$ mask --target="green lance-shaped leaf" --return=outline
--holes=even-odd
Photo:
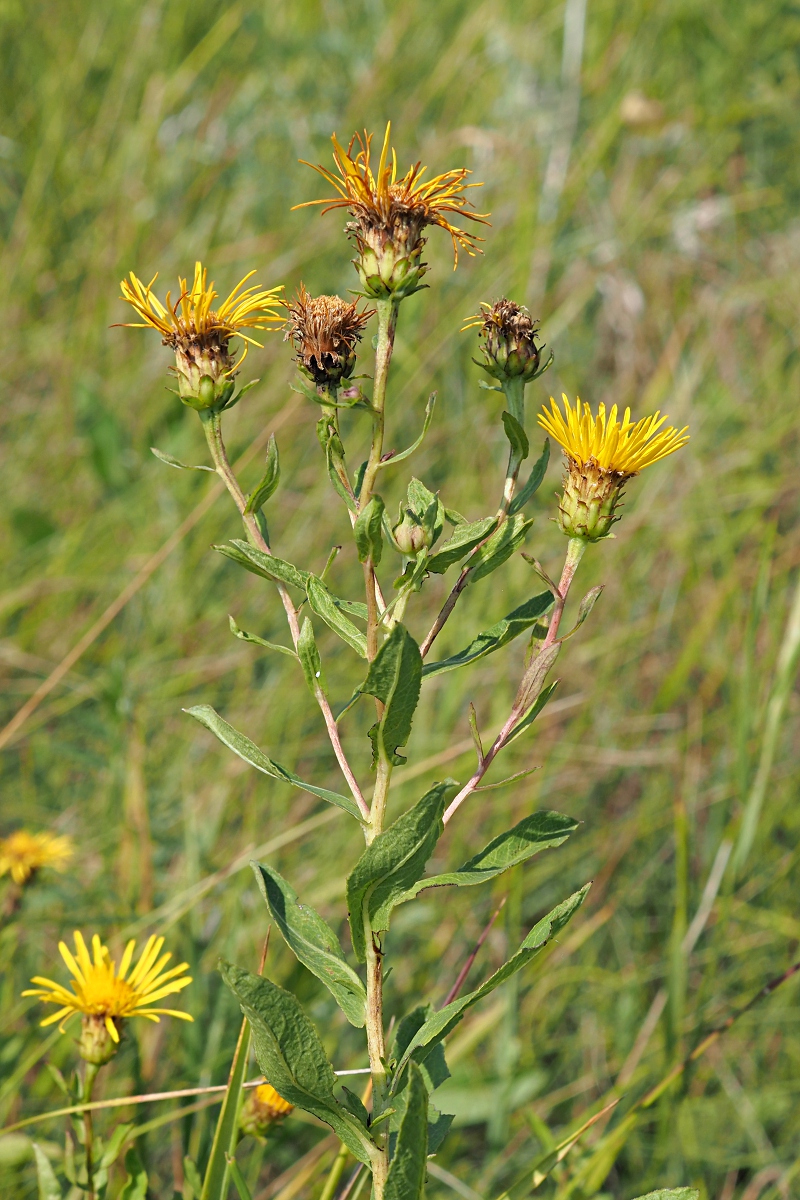
[[[225,721],[210,705],[200,705],[184,710],[214,734],[225,745],[246,762],[268,776],[290,784],[343,809],[361,821],[361,814],[355,801],[350,797],[305,782],[296,775],[270,758],[248,738]]]
[[[426,566],[429,571],[436,574],[442,574],[451,566],[460,561],[482,541],[493,530],[497,523],[497,517],[488,517],[476,522],[457,524],[454,534],[441,547],[438,552],[428,558]]]
[[[38,1185],[38,1194],[39,1200],[62,1200],[62,1190],[51,1164],[41,1147],[34,1141],[32,1145],[35,1157]]]
[[[273,433],[269,440],[267,452],[265,471],[258,485],[248,497],[245,509],[245,513],[252,513],[261,508],[274,493],[279,485],[280,477],[280,468],[277,444]]]
[[[292,585],[304,591],[310,574],[275,556],[268,554],[240,539],[234,539],[229,545],[216,545],[212,548],[255,574],[272,581]]]
[[[389,458],[383,459],[378,465],[380,469],[392,466],[410,457],[421,445],[428,431],[432,418],[437,395],[434,390],[429,396],[426,406],[422,432],[412,444],[403,451],[393,455]]]
[[[526,713],[512,730],[504,743],[506,747],[532,725],[558,687],[558,680],[551,684],[543,687],[535,701]]]
[[[309,573],[306,583],[306,589],[310,606],[334,632],[363,658],[367,657],[366,637],[349,619],[324,583],[315,575]]]
[[[323,693],[327,695],[327,689],[322,670],[321,661],[314,634],[313,625],[307,617],[303,623],[297,645],[297,652],[308,687],[312,695],[316,695],[316,686],[320,687]]]
[[[230,1153],[227,1158],[231,1179],[235,1187],[240,1200],[252,1200],[252,1195],[248,1187],[237,1161]]]
[[[699,1200],[700,1195],[699,1190],[691,1187],[681,1187],[669,1189],[658,1189],[636,1199],[638,1200]]]
[[[309,905],[300,903],[290,884],[273,868],[265,864],[251,863],[258,883],[271,915],[286,941],[300,962],[325,984],[351,1024],[361,1028],[365,1022],[366,993],[364,985],[359,977],[347,963],[335,933],[318,913]]]
[[[511,413],[504,411],[502,415],[502,422],[514,456],[521,462],[528,458],[530,446],[527,435],[521,423]]]
[[[377,932],[388,930],[392,908],[420,877],[443,829],[442,818],[446,803],[458,785],[450,779],[433,786],[415,806],[403,814],[371,843],[356,864],[347,881],[347,902],[353,947],[358,961],[365,961],[366,951],[364,924],[365,907],[373,930]]]
[[[391,1161],[385,1189],[385,1200],[421,1200],[425,1182],[428,1147],[428,1097],[422,1075],[416,1064],[411,1064],[406,1107],[399,1130],[393,1157]]]
[[[397,623],[370,665],[367,677],[360,691],[375,697],[385,705],[382,717],[370,731],[374,750],[374,759],[380,756],[396,766],[406,760],[397,753],[398,748],[405,745],[410,735],[414,713],[419,700],[422,675],[422,661],[418,645],[402,624]]]
[[[589,616],[603,591],[605,585],[597,585],[591,589],[582,599],[579,606],[579,611],[573,628],[565,635],[560,638],[562,642],[573,635],[581,626]]]
[[[381,496],[373,495],[369,502],[359,514],[355,522],[353,530],[359,561],[363,563],[370,559],[376,567],[381,561],[383,545],[382,534],[382,524],[385,506]]]
[[[515,515],[528,503],[538,490],[544,478],[549,460],[550,450],[549,440],[545,440],[542,454],[534,465],[526,482],[514,498],[509,508],[509,516]]]
[[[469,575],[469,583],[473,584],[491,574],[507,561],[522,545],[533,522],[518,514],[505,521],[477,551],[471,564],[472,568]]]
[[[542,850],[560,846],[578,826],[578,822],[560,813],[546,810],[534,813],[494,839],[481,851],[455,871],[421,879],[402,897],[402,901],[411,900],[421,891],[430,887],[453,886],[473,886],[492,879],[509,869],[524,862]]]
[[[470,664],[503,647],[529,628],[552,608],[554,600],[552,595],[548,590],[533,597],[507,615],[488,629],[482,632],[465,648],[444,660],[423,664],[423,678],[443,673]]]
[[[298,656],[291,648],[264,639],[257,635],[251,633],[240,628],[233,617],[229,615],[229,626],[232,634],[240,640],[279,652],[292,658],[297,660]]]
[[[504,964],[482,985],[472,992],[455,1000],[437,1012],[423,1024],[409,1044],[398,1064],[395,1080],[399,1080],[406,1063],[413,1057],[415,1061],[422,1062],[430,1053],[432,1049],[458,1025],[466,1010],[489,994],[537,956],[548,943],[568,922],[582,903],[591,885],[587,884],[551,911],[537,923],[524,940],[516,954]]]
[[[125,1155],[124,1164],[127,1177],[119,1196],[119,1200],[146,1200],[148,1187],[148,1176],[135,1144],[129,1148]]]
[[[177,469],[186,470],[199,470],[214,473],[216,473],[215,468],[205,465],[194,465],[186,464],[175,457],[154,447],[151,447],[151,453],[162,462]]]
[[[224,961],[220,966],[223,979],[239,1000],[242,1011],[249,1021],[256,1058],[261,1071],[286,1101],[311,1113],[330,1126],[358,1161],[369,1166],[376,1154],[376,1147],[367,1130],[354,1115],[338,1103],[334,1095],[336,1078],[314,1027],[295,997],[265,978],[250,973]]]

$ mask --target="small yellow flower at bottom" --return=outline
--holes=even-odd
[[[637,422],[631,420],[630,409],[626,407],[622,421],[618,420],[618,407],[614,405],[607,417],[604,403],[599,404],[597,417],[593,416],[589,405],[576,398],[574,410],[563,394],[564,415],[551,397],[549,410],[545,407],[538,417],[538,422],[562,447],[566,460],[564,491],[559,504],[558,524],[567,536],[596,541],[609,535],[613,523],[620,518],[615,513],[625,483],[642,470],[678,450],[689,441],[687,429],[661,428],[667,419],[658,412]]]
[[[82,1034],[78,1051],[86,1061],[100,1065],[110,1060],[117,1051],[124,1019],[142,1017],[158,1022],[161,1014],[189,1021],[194,1020],[188,1013],[177,1010],[152,1007],[158,1000],[180,991],[193,980],[183,973],[189,968],[186,962],[165,971],[171,953],[161,954],[165,938],[150,936],[135,966],[131,969],[135,947],[134,940],[128,942],[118,967],[96,933],[93,937],[91,956],[81,933],[77,930],[74,934],[75,956],[63,942],[59,943],[59,951],[72,977],[70,990],[55,981],[37,976],[31,981],[39,987],[23,991],[22,996],[34,996],[44,1002],[60,1005],[58,1011],[41,1021],[43,1027],[60,1021],[61,1030],[70,1018],[80,1013],[82,1017]]]
[[[19,829],[0,841],[0,878],[9,872],[14,883],[18,885],[27,884],[41,868],[47,867],[62,871],[74,852],[72,840],[66,836],[56,835],[46,831],[34,833],[24,829]]]
[[[249,1091],[242,1105],[239,1121],[241,1132],[259,1138],[265,1137],[272,1125],[281,1121],[293,1111],[294,1106],[282,1098],[271,1084],[263,1083]]]

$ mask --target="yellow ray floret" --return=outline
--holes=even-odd
[[[163,304],[152,291],[157,275],[146,285],[131,271],[129,279],[121,282],[122,298],[130,303],[142,321],[128,324],[127,327],[156,328],[170,345],[187,338],[202,338],[216,334],[225,339],[237,335],[252,344],[260,345],[240,332],[246,328],[266,329],[271,324],[283,324],[280,309],[280,295],[282,287],[264,290],[255,285],[242,290],[255,271],[249,272],[224,301],[214,307],[217,296],[213,281],[208,283],[207,270],[197,261],[191,288],[186,279],[179,279],[179,296],[173,305],[169,291]]]
[[[67,1020],[77,1014],[102,1019],[112,1039],[119,1042],[118,1022],[131,1017],[143,1017],[158,1022],[160,1014],[191,1021],[193,1017],[182,1011],[152,1007],[158,1000],[180,991],[193,980],[183,973],[189,968],[186,962],[165,971],[171,953],[161,954],[165,938],[150,936],[135,966],[131,969],[135,946],[134,940],[128,942],[118,967],[96,933],[93,937],[91,957],[81,932],[74,931],[75,955],[64,942],[59,943],[59,951],[72,977],[70,989],[48,978],[34,977],[31,981],[39,987],[23,991],[22,996],[34,996],[44,1002],[59,1005],[58,1011],[41,1021],[43,1027],[60,1021],[62,1027]]]
[[[459,245],[471,255],[477,252],[475,242],[481,240],[454,225],[445,214],[455,214],[487,225],[486,215],[473,212],[464,191],[482,184],[465,182],[471,172],[465,168],[454,169],[428,179],[423,178],[428,168],[418,163],[410,167],[404,176],[398,179],[396,153],[390,146],[391,122],[387,126],[377,169],[373,170],[371,151],[372,133],[354,134],[346,150],[333,135],[335,171],[300,160],[321,174],[339,195],[335,197],[308,202],[297,206],[326,205],[324,212],[334,208],[347,208],[357,220],[365,224],[378,223],[389,228],[398,217],[405,215],[419,221],[420,225],[439,225],[451,235],[456,262]]]
[[[56,835],[45,831],[34,833],[21,828],[0,841],[0,876],[10,873],[14,883],[21,885],[26,883],[35,872],[44,867],[49,867],[61,871],[74,853],[73,843],[69,837]]]
[[[593,460],[604,470],[615,472],[629,477],[676,451],[689,441],[688,426],[679,431],[672,427],[662,428],[667,418],[658,412],[634,423],[631,419],[630,409],[626,407],[622,421],[618,421],[618,407],[614,405],[607,417],[604,403],[599,404],[597,417],[593,417],[590,406],[577,398],[573,410],[566,396],[562,394],[564,410],[563,416],[552,396],[549,411],[546,406],[538,417],[538,423],[558,442],[569,457],[581,465]]]

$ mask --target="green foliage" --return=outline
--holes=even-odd
[[[305,782],[293,773],[272,760],[249,739],[231,726],[210,706],[199,705],[185,711],[212,732],[226,746],[244,761],[266,775],[290,784],[345,810],[360,820],[361,818],[358,808],[352,798]]]
[[[375,1148],[366,1127],[336,1100],[333,1091],[336,1080],[316,1031],[294,996],[270,981],[223,962],[220,967],[224,980],[238,1000],[250,1026],[256,1058],[262,1071],[285,1100],[309,1112],[331,1126],[355,1157],[364,1164],[370,1164]]]
[[[549,591],[533,597],[486,630],[480,633],[467,647],[443,660],[424,664],[422,670],[424,678],[453,670],[459,667],[471,664],[503,647],[536,623],[538,619],[549,612],[553,605],[553,596]]]
[[[415,1063],[410,1063],[405,1111],[401,1122],[394,1152],[390,1165],[385,1194],[387,1200],[420,1200],[423,1194],[426,1175],[426,1162],[428,1150],[428,1096],[421,1072]]]
[[[367,677],[359,690],[364,694],[373,696],[383,704],[384,710],[379,720],[369,733],[373,743],[373,763],[380,757],[396,766],[406,761],[398,752],[398,748],[405,745],[410,735],[413,717],[419,700],[422,676],[422,661],[418,645],[404,627],[398,622],[383,643],[370,665]]]
[[[525,818],[512,828],[494,839],[480,852],[456,870],[421,879],[403,895],[402,900],[410,900],[426,888],[446,886],[472,886],[492,879],[513,867],[521,864],[544,849],[560,846],[577,827],[577,822],[561,814],[553,812],[537,812]]]
[[[374,931],[388,930],[392,910],[420,878],[442,832],[442,817],[446,803],[457,787],[451,779],[435,785],[412,807],[375,838],[363,853],[347,878],[347,903],[353,948],[358,961],[365,962],[366,952],[364,924],[365,912]]]
[[[297,895],[288,883],[273,867],[254,863],[253,867],[259,887],[272,917],[299,961],[326,985],[349,1020],[355,1027],[364,1027],[366,994],[361,979],[348,965],[335,934],[324,920],[308,905],[299,903]]]
[[[382,531],[382,525],[385,508],[383,501],[379,496],[373,496],[359,514],[355,522],[353,530],[359,561],[363,563],[370,559],[376,567],[380,564],[383,546]]]
[[[124,1163],[127,1178],[119,1194],[119,1200],[146,1200],[148,1187],[148,1176],[136,1146],[132,1146],[126,1153]]]
[[[270,438],[268,445],[265,470],[260,482],[247,498],[245,512],[250,513],[258,511],[271,497],[277,489],[280,481],[280,465],[276,440],[273,434]]]
[[[494,772],[542,769],[506,788],[470,798],[450,825],[431,873],[464,861],[534,808],[562,808],[583,822],[568,844],[483,888],[423,893],[421,905],[395,910],[386,952],[403,964],[387,981],[390,1015],[446,993],[498,902],[510,896],[473,969],[480,980],[549,908],[591,875],[601,884],[541,972],[519,972],[454,1032],[451,1086],[470,1096],[436,1162],[480,1195],[493,1197],[539,1157],[544,1128],[557,1144],[626,1065],[634,1098],[672,1065],[665,1021],[654,1018],[663,985],[679,975],[683,1021],[669,1036],[685,1042],[789,964],[796,930],[797,717],[791,670],[777,672],[797,569],[796,396],[797,24],[793,6],[587,5],[578,105],[564,55],[564,18],[582,5],[467,3],[333,6],[171,5],[9,4],[0,14],[4,47],[0,204],[7,303],[2,326],[4,482],[2,628],[3,717],[7,721],[125,587],[135,593],[3,750],[3,828],[54,826],[77,837],[81,857],[63,876],[43,870],[2,929],[0,1104],[4,1122],[63,1103],[43,1064],[75,1065],[71,1038],[49,1037],[17,997],[33,974],[60,974],[56,944],[75,925],[123,939],[169,928],[168,948],[191,961],[196,983],[183,996],[196,1021],[129,1031],[103,1093],[116,1096],[226,1081],[237,1028],[236,1010],[211,969],[219,952],[250,967],[267,922],[245,864],[259,846],[334,928],[341,917],[341,872],[360,852],[362,832],[319,798],[244,768],[176,709],[205,701],[307,778],[346,793],[292,654],[275,590],[207,552],[239,531],[226,498],[205,502],[218,480],[152,462],[151,443],[185,464],[208,462],[195,416],[161,386],[170,357],[156,335],[109,327],[128,318],[114,285],[131,267],[165,291],[202,256],[223,295],[254,266],[260,282],[346,294],[354,282],[338,218],[288,206],[328,193],[296,158],[330,163],[328,139],[391,115],[401,171],[411,162],[470,167],[483,188],[467,194],[491,216],[483,256],[453,264],[447,236],[429,229],[427,290],[403,305],[386,450],[415,442],[431,387],[442,397],[413,471],[473,523],[496,509],[508,450],[498,394],[476,388],[474,332],[459,333],[460,318],[503,287],[538,315],[557,370],[528,387],[526,434],[535,445],[537,409],[550,392],[632,406],[633,419],[659,408],[693,433],[688,450],[630,482],[618,536],[587,556],[578,593],[605,582],[606,597],[556,664],[561,683],[545,708],[549,680]],[[738,1195],[767,1167],[790,1174],[797,1155],[795,993],[791,983],[728,1035],[720,1061],[708,1057],[604,1158],[614,1169],[594,1190],[626,1200],[664,1181],[691,1180],[713,1198],[736,1170]],[[312,431],[315,412],[286,388],[293,368],[277,334],[249,352],[262,381],[230,415],[229,443],[246,495],[259,483],[269,432],[279,430],[283,484],[269,508],[271,538],[282,560],[318,572],[347,532]],[[487,746],[513,700],[524,649],[520,640],[424,688],[389,810],[393,817],[445,770],[466,780],[475,765],[464,705],[473,699]],[[425,661],[447,660],[530,596],[529,573],[514,556],[482,586],[468,589]],[[274,938],[269,973],[309,1004],[335,1067],[363,1066],[363,1046],[324,990]],[[181,1148],[206,1165],[216,1110],[198,1108],[142,1140],[154,1195],[170,1196]],[[291,1118],[263,1150],[248,1138],[238,1152],[255,1196],[314,1145],[323,1132]],[[741,841],[743,811],[757,814],[742,867],[728,866],[697,944],[669,969],[676,912],[692,924],[724,841]],[[537,493],[520,484],[509,511],[535,517],[530,548],[557,579],[562,537],[552,521],[560,454]],[[367,669],[319,620],[314,625],[333,696],[351,696]],[[362,573],[350,543],[325,578],[333,594],[356,596]],[[340,413],[353,477],[372,418],[363,409]],[[1,1163],[0,1193],[19,1200],[35,1195],[34,1167]],[[382,464],[378,487],[392,513],[406,493],[398,455]],[[287,652],[268,656],[226,634],[227,613]],[[364,747],[363,704],[340,723],[347,754]],[[588,1151],[579,1143],[553,1172],[552,1187],[566,1187]],[[61,1132],[55,1122],[39,1131],[60,1179]],[[676,805],[685,804],[685,872],[676,870]],[[448,578],[432,574],[424,588],[433,607],[445,601]],[[411,604],[403,622],[420,642],[428,624]],[[165,543],[173,547],[141,585],[136,574]],[[455,1194],[431,1173],[429,1200]],[[116,1124],[114,1109],[95,1118],[102,1136]],[[571,629],[578,606],[571,598],[561,629]],[[146,1122],[173,1105],[146,1105]]]
[[[537,956],[548,943],[568,922],[583,902],[591,885],[587,885],[559,905],[538,922],[524,940],[516,954],[499,968],[481,987],[453,1001],[428,1018],[415,1034],[399,1060],[397,1071],[398,1077],[408,1061],[424,1062],[434,1048],[462,1019],[465,1011],[489,994]]]

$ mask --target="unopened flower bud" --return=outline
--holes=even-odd
[[[432,534],[414,519],[411,513],[407,511],[402,521],[393,528],[393,536],[398,549],[407,556],[416,556],[425,548],[429,548],[433,542]]]
[[[479,327],[481,361],[475,360],[489,375],[498,380],[520,378],[526,383],[541,373],[540,365],[543,346],[537,345],[538,321],[532,319],[528,309],[504,297],[492,304],[481,303],[481,312],[470,318],[464,328]]]
[[[103,1065],[110,1061],[116,1054],[119,1048],[119,1039],[115,1040],[107,1028],[106,1019],[103,1015],[89,1014],[84,1014],[82,1018],[81,1035],[78,1047],[80,1057],[87,1062],[97,1066]],[[115,1024],[118,1034],[122,1024],[121,1020],[117,1020]]]
[[[264,1139],[273,1125],[281,1121],[292,1112],[294,1106],[284,1100],[270,1084],[264,1083],[248,1091],[240,1112],[239,1122],[241,1133]]]

